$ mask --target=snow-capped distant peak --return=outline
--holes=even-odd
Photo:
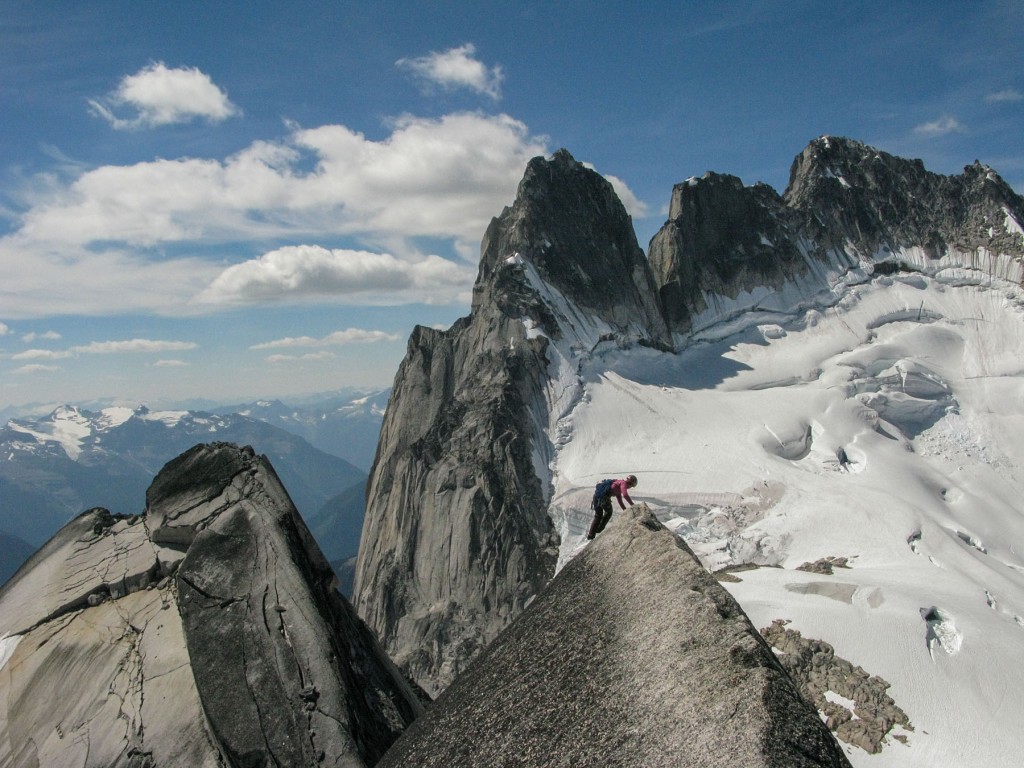
[[[41,443],[58,443],[70,459],[77,460],[82,450],[83,441],[93,433],[93,426],[91,420],[74,406],[58,406],[48,418],[36,422],[26,423],[13,420],[8,424],[10,429],[31,436]]]
[[[148,411],[143,414],[139,414],[140,418],[146,421],[158,421],[163,422],[166,426],[171,427],[175,426],[181,422],[185,417],[189,416],[189,411],[158,411],[152,412]]]
[[[116,406],[103,409],[95,420],[96,426],[102,430],[112,429],[128,421],[137,412],[133,409],[125,406]]]

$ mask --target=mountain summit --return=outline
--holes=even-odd
[[[523,317],[537,324],[545,333],[557,335],[559,330],[544,313],[552,309],[550,301],[535,292],[538,286],[558,292],[566,301],[591,319],[603,321],[618,333],[634,335],[641,342],[666,349],[671,343],[655,295],[655,285],[648,263],[636,240],[631,220],[608,181],[561,149],[549,159],[535,158],[528,163],[513,205],[492,221],[483,239],[479,274],[474,293],[474,313],[492,304],[506,315]],[[529,283],[533,291],[522,282],[522,263],[538,278]]]
[[[884,269],[907,269],[929,274],[948,269],[964,269],[1020,283],[1024,242],[1019,231],[1024,212],[1021,199],[992,169],[975,162],[959,176],[944,176],[926,171],[920,160],[904,160],[849,139],[822,137],[812,142],[793,162],[788,187],[782,196],[763,183],[746,188],[737,177],[711,173],[674,186],[668,221],[650,242],[650,259],[668,322],[676,333],[691,333],[732,316],[755,309],[786,310],[817,293],[830,291],[843,276],[866,263]]]

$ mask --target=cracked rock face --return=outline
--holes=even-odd
[[[69,523],[0,590],[0,762],[5,766],[81,765],[112,766],[372,765],[420,709],[415,696],[333,584],[333,575],[267,460],[230,444],[200,445],[166,465],[147,493],[147,514],[142,518],[114,517],[104,510],[90,510]]]
[[[770,766],[850,766],[841,749],[735,601],[703,567],[683,542],[662,526],[643,504],[615,516],[607,529],[557,575],[548,587],[397,741],[380,764],[381,768],[408,766],[602,766],[704,766],[711,768]]]

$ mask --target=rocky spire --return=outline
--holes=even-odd
[[[417,327],[395,380],[368,489],[368,504],[357,568],[354,602],[361,616],[377,633],[394,660],[431,694],[438,692],[525,607],[555,573],[558,538],[548,514],[547,464],[552,453],[547,394],[550,343],[578,330],[574,323],[597,325],[623,342],[667,346],[669,337],[654,296],[653,281],[628,216],[608,182],[561,150],[550,159],[536,158],[529,163],[514,203],[493,220],[484,238],[471,315],[444,332]]]
[[[630,217],[608,181],[576,160],[563,148],[548,159],[537,157],[529,162],[513,205],[492,221],[482,242],[480,271],[475,291],[474,308],[495,299],[496,278],[506,260],[516,254],[535,268],[542,281],[589,314],[608,323],[616,331],[650,345],[668,348],[671,342],[656,299],[654,281],[647,260],[637,242]],[[560,330],[547,323],[544,331],[556,336]],[[498,293],[498,307],[504,308]]]
[[[848,138],[822,137],[811,142],[793,161],[788,188],[782,197],[763,184],[746,187],[734,177],[710,173],[675,186],[668,221],[650,242],[650,260],[669,324],[674,332],[691,331],[695,317],[704,314],[704,324],[756,307],[783,309],[822,290],[830,290],[843,274],[860,266],[889,261],[923,271],[956,267],[1019,281],[1024,253],[1024,202],[992,169],[978,163],[965,167],[963,175],[945,176],[927,171],[921,161],[899,158]]]
[[[413,693],[334,585],[334,576],[267,460],[231,444],[199,445],[165,466],[148,491],[146,517],[117,517],[102,509],[90,510],[63,527],[0,591],[0,703],[0,764],[112,766],[195,765],[373,765],[421,707]]]
[[[514,768],[547,765],[767,767],[775,766],[848,768],[850,762],[811,706],[804,701],[770,649],[730,594],[706,571],[686,546],[642,505],[616,516],[600,537],[559,573],[547,588],[397,741],[379,767],[498,765]]]
[[[689,329],[692,316],[707,309],[706,295],[733,296],[767,286],[778,288],[804,268],[803,259],[794,242],[783,199],[764,183],[747,188],[734,176],[709,173],[698,179],[692,179],[674,186],[671,198],[669,219],[650,242],[650,260],[668,323],[675,330]]]

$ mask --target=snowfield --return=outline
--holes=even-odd
[[[638,474],[635,500],[646,502],[714,570],[748,563],[762,567],[736,573],[740,581],[725,584],[759,629],[783,618],[804,637],[830,642],[837,655],[890,682],[889,694],[909,717],[913,730],[895,731],[879,755],[844,744],[855,766],[1012,766],[1021,765],[1024,659],[1024,298],[1009,281],[965,279],[962,271],[951,270],[935,275],[901,274],[842,285],[826,300],[795,313],[753,312],[705,328],[677,355],[600,340],[598,328],[552,345],[551,431],[556,453],[545,469],[552,482],[551,514],[562,535],[560,567],[585,546],[592,486],[603,477]],[[824,557],[846,557],[849,565],[828,575],[795,569]]]

